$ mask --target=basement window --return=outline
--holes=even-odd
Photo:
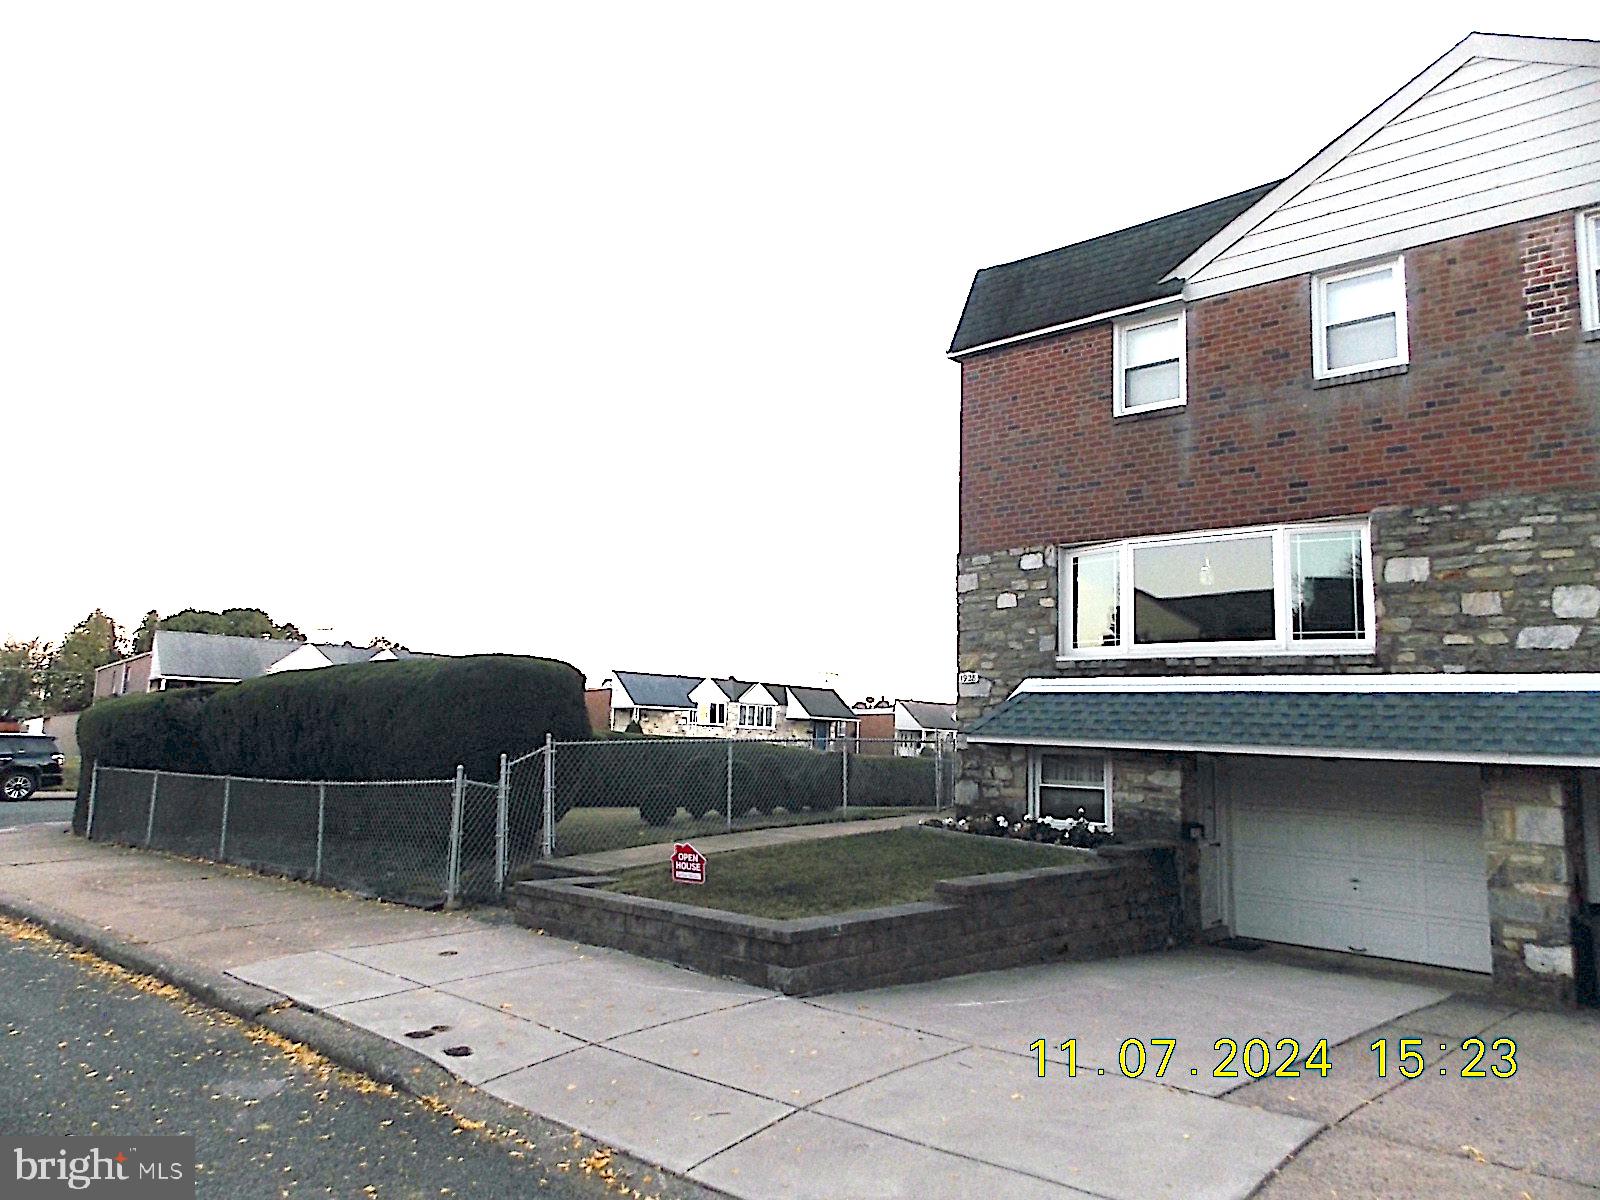
[[[1099,756],[1040,750],[1035,752],[1030,763],[1029,816],[1058,822],[1075,818],[1088,820],[1095,828],[1109,830],[1111,826],[1111,769],[1109,759]]]
[[[1312,281],[1313,371],[1316,378],[1325,379],[1408,364],[1409,359],[1406,295],[1403,259],[1398,257],[1388,261],[1314,276]]]

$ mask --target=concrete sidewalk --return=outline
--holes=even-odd
[[[707,856],[738,850],[816,841],[891,830],[918,825],[930,815],[926,811],[914,814],[826,823],[807,823],[785,826],[775,826],[693,838],[694,847]],[[548,861],[560,874],[605,874],[630,868],[667,862],[675,842],[666,842],[581,855],[569,855]]]
[[[800,1000],[458,914],[421,913],[210,865],[91,844],[37,826],[0,836],[0,905],[14,912],[54,908],[113,948],[148,960],[270,1020],[296,1019],[313,1045],[357,1033],[420,1071],[446,1069],[481,1094],[560,1122],[696,1182],[737,1197],[1096,1197],[1112,1200],[1248,1197],[1266,1181],[1270,1196],[1518,1195],[1594,1199],[1600,1171],[1588,1118],[1600,1105],[1592,1064],[1600,1050],[1600,1022],[1461,1001],[1413,984],[1290,967],[1258,956],[1196,950],[1107,962],[1049,965],[875,992]],[[1538,1049],[1515,1080],[1375,1080],[1364,1048],[1374,1028],[1451,1039],[1506,1029]],[[1334,1045],[1334,1075],[1257,1083],[1213,1077],[1216,1038],[1257,1036]],[[1122,1040],[1165,1038],[1179,1042],[1165,1078],[1124,1079],[1118,1065]],[[1039,1079],[1030,1043],[1043,1036],[1052,1049],[1046,1079]],[[1075,1079],[1057,1045],[1078,1038]],[[1564,1096],[1570,1118],[1540,1108],[1549,1096]],[[300,1007],[285,1012],[266,1007],[285,996]]]

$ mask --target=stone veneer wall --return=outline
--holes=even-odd
[[[1600,671],[1600,493],[1583,491],[1501,497],[1457,504],[1378,509],[1371,514],[1378,634],[1375,654],[1057,662],[1057,548],[1041,545],[962,557],[958,577],[959,723],[966,725],[1001,702],[1022,679],[1036,676]],[[1486,768],[1483,792],[1496,986],[1519,995],[1564,1002],[1572,997],[1571,916],[1578,902],[1583,851],[1574,773],[1530,768]],[[1196,819],[1193,755],[1112,754],[1114,820],[1120,834],[1177,839],[1183,822]],[[1027,752],[1023,748],[968,746],[960,755],[956,800],[973,811],[1024,811],[1027,801]],[[1186,846],[1179,851],[1186,921],[1193,927],[1198,855]]]
[[[1023,678],[1044,676],[1456,671],[1501,672],[1600,670],[1600,492],[1582,491],[1502,497],[1461,504],[1378,509],[1371,513],[1378,634],[1375,654],[1116,660],[1057,662],[1057,547],[1033,546],[963,556],[958,563],[958,669],[961,673],[957,717],[963,726],[1002,701]]]
[[[1508,992],[1556,1003],[1570,1003],[1574,998],[1573,918],[1577,910],[1575,883],[1584,873],[1582,836],[1579,828],[1578,779],[1574,770],[1492,767],[1485,770],[1483,794],[1492,951],[1496,986]]]
[[[1045,961],[1098,958],[1165,948],[1183,940],[1180,888],[1172,846],[1146,845],[1108,847],[1099,852],[1060,850],[1063,866],[948,880],[936,884],[933,901],[807,919],[768,920],[597,889],[608,877],[530,881],[515,886],[511,903],[518,923],[577,941],[616,948],[797,995],[904,983]],[[925,830],[926,837],[971,837],[976,835]]]

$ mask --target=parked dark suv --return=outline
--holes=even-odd
[[[58,787],[62,784],[65,759],[53,737],[30,734],[0,733],[0,799],[11,801],[27,800],[41,787]]]

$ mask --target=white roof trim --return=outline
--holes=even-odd
[[[1105,311],[1059,324],[1006,337],[965,349],[948,353],[946,357],[958,361],[965,357],[991,349],[1079,327],[1103,322],[1121,316],[1162,306],[1180,306],[1185,302],[1182,295],[1172,295],[1121,308]]]
[[[1168,274],[1167,280],[1189,280],[1279,207],[1298,194],[1337,161],[1368,139],[1373,133],[1471,58],[1480,57],[1574,65],[1600,66],[1600,42],[1471,33],[1317,153],[1283,181],[1199,247]]]
[[[1375,694],[1388,693],[1455,693],[1600,692],[1600,673],[1547,673],[1489,674],[1426,673],[1146,677],[1024,678],[1011,695],[1030,693],[1159,692],[1323,692]]]
[[[1475,764],[1575,767],[1600,767],[1600,757],[1546,755],[1517,755],[1447,751],[1406,751],[1359,748],[1306,746],[1300,747],[1237,745],[1178,741],[1172,742],[1076,739],[991,737],[970,734],[967,741],[974,744],[1030,746],[1089,749],[1187,752],[1305,758],[1323,758],[1382,761],[1447,762]]]

